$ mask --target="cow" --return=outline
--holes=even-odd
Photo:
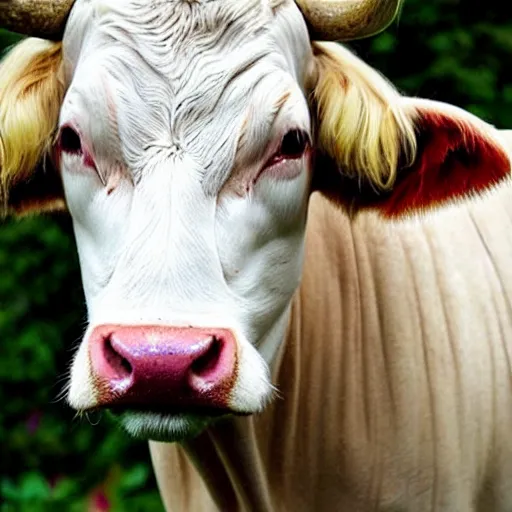
[[[7,55],[0,68],[0,178],[3,212],[19,214],[65,209],[72,217],[88,312],[88,327],[72,363],[67,401],[79,412],[108,408],[129,434],[150,441],[151,456],[166,510],[193,511],[498,511],[512,511],[512,269],[512,207],[510,136],[456,106],[402,95],[383,77],[336,41],[371,35],[388,25],[400,6],[396,0],[241,0],[81,0],[54,2],[14,2],[0,17],[1,22],[46,38],[26,38]]]

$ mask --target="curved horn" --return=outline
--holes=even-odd
[[[398,13],[402,0],[295,0],[302,12],[310,27],[312,37],[316,39],[337,41],[358,39],[372,36],[387,28],[394,19]]]
[[[49,39],[57,40],[62,38],[66,21],[74,0],[0,0],[0,27],[22,34]]]

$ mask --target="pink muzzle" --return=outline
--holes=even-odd
[[[229,400],[237,375],[237,343],[232,331],[224,329],[187,328],[178,327],[101,325],[94,329],[88,341],[93,378],[98,391],[98,406],[107,407],[123,406],[137,408],[195,406],[224,409],[229,409]]]

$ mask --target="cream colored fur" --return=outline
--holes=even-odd
[[[34,38],[29,38],[18,44],[14,48],[0,64],[0,199],[5,212],[7,205],[9,190],[14,183],[29,179],[37,166],[48,154],[52,145],[64,93],[64,85],[61,78],[62,44]]]
[[[502,142],[504,146],[508,151],[510,156],[511,155],[512,157],[512,130],[500,130],[500,134]]]
[[[317,106],[319,146],[336,161],[342,172],[350,176],[368,179],[375,186],[382,189],[391,188],[396,178],[399,164],[404,165],[412,164],[416,151],[416,143],[412,113],[403,109],[398,92],[387,80],[344,47],[334,43],[314,43],[313,48],[316,54],[317,74],[317,82],[313,92],[313,97]]]
[[[357,512],[400,510],[410,512],[507,512],[512,510],[512,393],[510,375],[512,356],[512,273],[510,269],[512,213],[512,187],[506,183],[485,198],[469,201],[420,219],[396,223],[382,221],[374,214],[362,213],[354,223],[319,195],[313,196],[309,211],[306,256],[302,285],[295,296],[286,341],[273,377],[281,397],[261,414],[226,422],[183,446],[151,443],[152,458],[167,512],[211,511],[282,512],[338,511]],[[218,500],[215,506],[209,492]]]

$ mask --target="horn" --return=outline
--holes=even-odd
[[[62,38],[67,18],[75,0],[0,0],[0,27],[18,33],[46,39],[58,40]]]
[[[389,26],[399,12],[402,0],[295,0],[309,25],[312,38],[317,40],[344,41],[369,37],[382,31]]]

